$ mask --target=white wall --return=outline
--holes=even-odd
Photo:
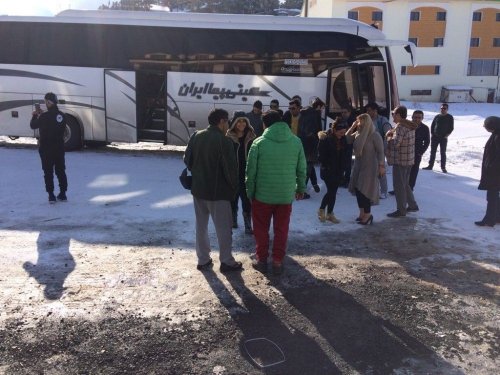
[[[375,1],[367,1],[363,2],[340,0],[317,0],[316,5],[309,9],[309,17],[334,17],[345,18],[349,9],[366,6],[377,7],[383,11],[383,31],[388,39],[407,40],[409,31],[409,16],[411,10],[420,7],[440,7],[447,10],[446,33],[443,47],[417,47],[417,60],[419,65],[440,65],[440,75],[401,76],[401,66],[411,65],[409,55],[403,50],[397,47],[391,49],[397,77],[400,97],[405,100],[422,101],[439,101],[442,86],[451,85],[471,86],[474,90],[473,95],[477,100],[482,101],[486,100],[488,88],[497,90],[496,97],[500,100],[499,82],[500,78],[493,76],[467,76],[467,72],[470,36],[472,24],[472,11],[482,8],[496,8],[500,10],[500,1],[480,1],[456,0],[438,2],[401,0],[389,2]],[[411,96],[411,90],[423,90],[432,89],[432,96]]]

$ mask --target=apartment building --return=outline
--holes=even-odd
[[[349,18],[370,24],[382,30],[389,39],[408,40],[416,43],[418,66],[412,67],[408,54],[395,48],[391,50],[397,75],[400,97],[405,100],[420,101],[438,101],[442,99],[443,86],[451,90],[458,89],[468,92],[470,99],[482,102],[500,102],[500,1],[464,0],[437,1],[387,0],[378,1],[334,0],[309,0],[304,2],[309,17],[332,17]]]

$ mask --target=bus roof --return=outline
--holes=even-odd
[[[384,34],[379,30],[367,24],[349,19],[337,18],[280,17],[267,15],[244,15],[170,12],[154,11],[84,10],[66,10],[53,17],[30,16],[0,16],[0,22],[36,22],[106,24],[140,26],[172,27],[189,28],[216,29],[261,30],[333,32],[340,32],[359,36],[368,40],[378,40],[385,39]]]

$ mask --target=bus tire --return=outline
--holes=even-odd
[[[82,139],[82,131],[80,126],[77,120],[73,116],[66,115],[66,127],[64,135],[64,143],[65,151],[69,151],[81,149],[83,144]]]

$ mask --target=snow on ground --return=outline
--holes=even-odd
[[[101,221],[112,223],[113,219],[162,223],[181,221],[185,230],[175,240],[193,247],[194,219],[191,195],[179,185],[178,176],[182,168],[181,154],[160,152],[170,148],[161,144],[114,144],[109,148],[128,151],[128,153],[87,150],[67,154],[67,170],[70,187],[68,192],[69,204],[49,206],[43,186],[43,178],[37,151],[32,149],[1,148],[0,222],[3,235],[9,234],[4,229],[13,229],[19,225],[63,217],[65,222],[72,222],[82,224]],[[498,244],[500,239],[498,228],[478,228],[472,222],[482,219],[486,207],[485,192],[477,190],[481,164],[483,148],[490,134],[482,126],[485,117],[500,114],[500,104],[451,103],[449,111],[455,118],[455,130],[449,138],[448,149],[448,174],[440,173],[438,151],[435,171],[421,170],[418,177],[415,195],[421,211],[410,216],[432,220],[450,231],[451,235],[462,237],[477,241],[479,251],[491,251],[492,247],[487,245]],[[354,219],[357,214],[356,200],[344,189],[339,189],[335,213],[342,223],[334,226],[316,221],[316,214],[323,192],[317,194],[310,190],[311,199],[294,203],[290,231],[301,231],[304,236],[325,231],[343,231],[355,226]],[[383,226],[387,214],[395,209],[395,197],[390,197],[373,208],[375,224]],[[424,122],[430,126],[432,119],[439,111],[439,103],[420,103],[406,102],[410,116],[413,109],[422,109],[425,115]],[[100,234],[84,230],[77,240],[93,243],[99,240]],[[423,157],[421,168],[427,165],[429,151]],[[1,137],[0,142],[14,144],[21,141],[7,141],[7,137]]]

